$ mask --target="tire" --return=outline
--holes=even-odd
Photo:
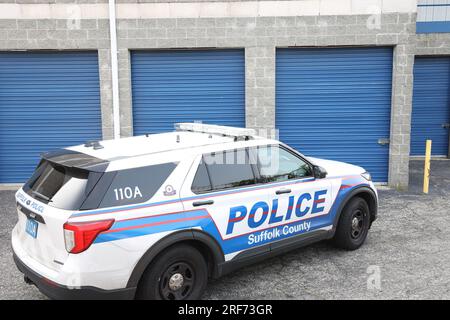
[[[154,300],[195,300],[201,297],[206,287],[208,278],[208,269],[206,261],[200,252],[191,246],[187,245],[177,245],[167,249],[158,255],[152,263],[147,268],[139,284],[137,295],[137,299]]]
[[[353,197],[345,206],[341,214],[335,235],[333,239],[334,245],[342,249],[349,250],[356,250],[363,244],[367,236],[370,225],[370,212],[369,207],[366,201],[359,197]]]

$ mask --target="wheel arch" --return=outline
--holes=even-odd
[[[218,265],[224,261],[224,255],[220,246],[214,238],[201,230],[183,230],[177,231],[166,236],[161,239],[149,248],[140,259],[134,268],[127,283],[127,287],[137,287],[148,265],[162,252],[170,247],[180,244],[188,244],[196,248],[207,259],[209,276],[216,277],[219,275]]]
[[[378,208],[378,199],[376,193],[369,187],[365,186],[361,186],[354,189],[349,193],[341,203],[337,212],[338,212],[335,219],[333,226],[333,230],[335,231],[339,222],[340,217],[343,210],[347,204],[350,200],[357,196],[363,198],[367,203],[369,207],[370,214],[370,218],[371,224],[377,218]]]

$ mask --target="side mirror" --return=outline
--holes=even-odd
[[[318,179],[321,179],[326,177],[327,176],[327,172],[323,167],[319,166],[314,166],[313,169],[314,173],[314,177]]]

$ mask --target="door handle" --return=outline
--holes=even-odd
[[[388,138],[382,138],[378,139],[378,144],[383,145],[388,145],[390,143],[390,139]]]
[[[450,127],[450,123],[445,123],[441,125],[443,126],[442,127],[446,129],[449,129]]]
[[[281,190],[277,190],[276,193],[278,195],[283,194],[287,194],[291,193],[291,189],[279,189]]]
[[[211,205],[215,202],[212,200],[207,200],[203,201],[199,201],[193,202],[192,206],[193,205],[195,207],[207,205]]]

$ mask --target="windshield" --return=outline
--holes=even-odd
[[[99,174],[85,170],[66,167],[43,160],[39,165],[33,175],[23,188],[25,192],[34,198],[51,206],[62,209],[71,210],[78,210],[86,198],[88,194],[99,178]]]

